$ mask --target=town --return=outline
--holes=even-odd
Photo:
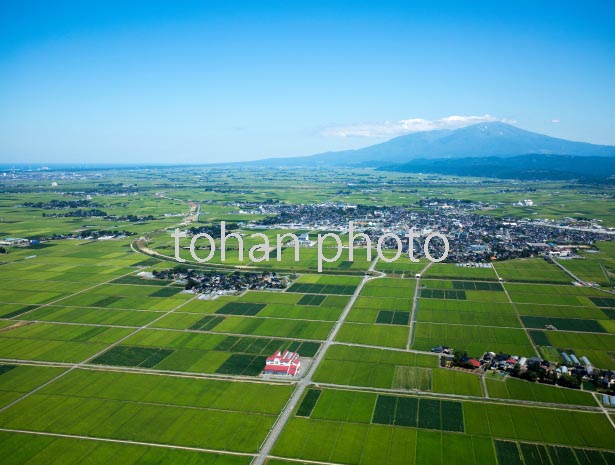
[[[475,212],[487,206],[476,202],[451,199],[423,199],[414,207],[376,207],[340,203],[311,205],[285,205],[278,203],[267,203],[233,204],[245,213],[264,214],[271,215],[263,221],[252,221],[238,226],[249,229],[280,228],[310,231],[331,231],[347,235],[349,222],[353,222],[358,232],[366,234],[374,242],[384,234],[397,234],[404,246],[404,251],[408,251],[408,231],[415,229],[419,235],[413,243],[413,256],[424,257],[425,239],[435,231],[447,236],[451,248],[444,261],[452,263],[476,263],[527,257],[545,254],[555,256],[571,256],[574,249],[591,247],[597,240],[615,240],[615,230],[611,229],[583,228],[585,224],[571,219],[560,222],[553,222],[514,218],[499,219]],[[435,256],[442,256],[444,252],[442,243],[434,241],[427,245]],[[315,242],[304,235],[301,246],[314,246]],[[382,243],[384,248],[396,248],[395,240]],[[365,245],[364,239],[354,242],[358,246]]]

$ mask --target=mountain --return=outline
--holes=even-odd
[[[446,175],[495,178],[504,179],[535,180],[578,180],[592,182],[615,182],[615,157],[578,156],[545,154],[529,154],[511,157],[485,157],[422,159],[415,160],[407,163],[390,165],[377,168],[382,171],[389,171],[419,173],[434,173]]]
[[[499,122],[477,124],[453,130],[439,130],[419,132],[397,137],[385,142],[360,149],[325,153],[304,157],[265,160],[268,164],[285,165],[298,165],[311,164],[380,166],[406,162],[417,159],[483,157],[494,156],[507,157],[530,154],[551,154],[581,156],[615,156],[615,146],[606,146],[565,140],[527,131],[511,125]]]

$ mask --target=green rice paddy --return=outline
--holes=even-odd
[[[610,242],[598,243],[599,250],[559,263],[583,279],[601,284],[602,289],[572,285],[572,277],[552,263],[539,258],[496,261],[487,265],[440,263],[425,269],[427,262],[412,263],[405,257],[391,264],[380,260],[370,272],[362,248],[355,252],[359,260],[325,264],[325,273],[318,273],[315,249],[305,246],[297,264],[287,248],[279,261],[240,264],[236,250],[230,251],[224,269],[245,265],[239,272],[276,272],[291,282],[287,289],[256,289],[197,296],[172,280],[155,279],[147,273],[174,267],[175,263],[137,253],[130,247],[136,237],[146,236],[150,248],[165,254],[173,253],[168,230],[177,226],[186,212],[188,198],[202,206],[201,226],[220,220],[246,223],[267,216],[243,213],[229,202],[229,189],[242,185],[232,195],[233,201],[259,202],[320,203],[339,196],[340,188],[350,190],[343,197],[357,204],[406,206],[426,196],[499,199],[492,186],[468,188],[462,185],[382,184],[369,169],[364,172],[370,194],[354,187],[345,173],[325,174],[327,184],[303,179],[311,173],[267,172],[260,179],[248,172],[208,179],[208,185],[182,183],[182,169],[168,169],[168,186],[152,173],[135,171],[138,181],[117,171],[118,182],[138,183],[135,195],[93,195],[112,214],[152,214],[156,219],[143,223],[118,223],[117,228],[130,230],[136,235],[114,240],[52,240],[38,247],[14,248],[0,257],[0,425],[0,455],[6,464],[124,463],[128,465],[158,463],[240,465],[251,463],[282,411],[292,412],[275,445],[267,464],[319,463],[337,465],[402,465],[609,464],[614,462],[615,430],[598,404],[601,394],[498,376],[482,376],[469,370],[444,368],[441,356],[430,352],[433,347],[448,346],[478,358],[487,350],[530,358],[537,354],[562,363],[561,352],[588,357],[595,368],[615,369],[615,299],[603,290],[613,284],[615,248]],[[107,219],[42,218],[42,209],[19,207],[26,201],[62,200],[65,196],[47,191],[28,192],[21,188],[0,198],[3,236],[34,237],[110,226]],[[299,380],[261,376],[266,358],[278,350],[299,352],[303,375],[322,354],[311,381],[294,405],[289,402]],[[548,199],[573,195],[556,185],[536,186],[547,216],[560,213]],[[84,191],[98,187],[76,180],[66,190]],[[352,299],[353,303],[333,339],[333,329]],[[206,270],[221,270],[218,254]],[[596,212],[606,222],[612,221],[612,212]],[[280,230],[262,230],[272,238]],[[167,198],[155,197],[163,189]]]

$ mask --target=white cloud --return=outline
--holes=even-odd
[[[495,117],[487,114],[482,116],[462,116],[454,115],[433,120],[418,118],[405,119],[392,122],[388,121],[379,123],[365,123],[346,125],[331,126],[321,131],[321,135],[332,137],[393,137],[410,133],[440,129],[454,129],[483,122],[493,122],[497,121],[511,123],[515,121]]]
[[[552,119],[551,122],[552,123],[556,124],[561,122],[560,121],[559,119]]]

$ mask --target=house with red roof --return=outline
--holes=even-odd
[[[300,357],[298,353],[286,350],[283,354],[279,350],[266,359],[266,364],[263,372],[264,374],[277,375],[296,376],[300,370]]]

